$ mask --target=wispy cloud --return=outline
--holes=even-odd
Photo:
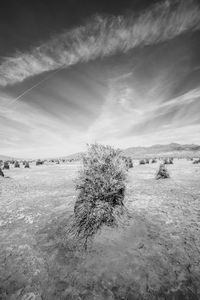
[[[62,67],[68,67],[80,62],[87,62],[94,59],[111,55],[118,52],[126,52],[129,50],[141,45],[149,45],[174,38],[179,35],[188,30],[196,30],[200,28],[200,9],[197,2],[189,0],[171,1],[168,0],[163,3],[152,6],[149,10],[145,11],[138,16],[134,15],[130,16],[113,16],[105,17],[97,16],[87,22],[86,24],[63,33],[54,37],[42,44],[25,53],[18,53],[4,60],[0,66],[0,85],[5,86],[20,82],[28,78],[42,73],[48,71],[56,70]]]
[[[77,147],[81,147],[84,143],[82,140],[82,133],[79,131],[61,118],[56,118],[51,111],[49,112],[45,112],[39,107],[35,107],[28,103],[21,102],[14,108],[5,104],[12,102],[12,98],[4,94],[0,94],[0,129],[1,153],[5,153],[7,155],[23,157],[41,157],[57,155],[63,152],[66,153],[71,153],[76,151]]]
[[[191,126],[189,125],[194,124],[199,125],[200,121],[199,115],[200,103],[199,101],[200,97],[200,89],[198,88],[188,92],[183,95],[170,100],[162,104],[158,104],[152,103],[152,108],[143,110],[143,114],[139,122],[130,124],[129,129],[125,132],[121,133],[121,135],[129,135],[127,136],[135,135],[135,136],[149,133],[156,132],[160,129],[165,131],[165,129],[171,128],[172,132],[176,128]],[[165,136],[167,134],[163,133]]]

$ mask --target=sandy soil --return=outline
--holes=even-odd
[[[128,227],[118,230],[104,229],[95,239],[92,249],[86,253],[71,250],[68,246],[62,244],[64,228],[69,216],[73,211],[73,207],[76,195],[73,181],[76,177],[80,166],[75,164],[46,165],[37,167],[32,164],[31,169],[11,169],[4,172],[9,178],[0,178],[0,299],[27,299],[31,300],[48,299],[200,299],[200,165],[194,165],[189,160],[175,160],[174,165],[168,166],[171,178],[163,180],[155,180],[155,174],[158,168],[159,164],[139,165],[136,161],[134,168],[129,170],[125,203],[133,215]]]

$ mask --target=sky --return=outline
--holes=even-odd
[[[36,1],[14,0],[5,2],[0,12],[0,154],[17,157],[37,158],[63,156],[84,150],[87,143],[97,142],[123,148],[177,142],[183,144],[200,143],[200,1],[184,0],[149,1],[135,0],[104,0],[98,1],[94,0]]]

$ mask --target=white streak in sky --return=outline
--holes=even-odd
[[[48,80],[48,79],[52,77],[57,73],[63,69],[63,67],[61,67],[54,72],[47,76],[37,83],[26,90],[17,97],[13,99],[6,105],[9,106],[10,106],[17,102],[19,100],[28,93],[35,88],[39,86],[44,82]]]
[[[150,10],[145,11],[138,16],[118,16],[104,17],[98,16],[90,20],[86,24],[63,33],[54,37],[48,41],[26,53],[20,53],[10,58],[6,58],[0,66],[0,86],[6,86],[21,82],[27,78],[40,74],[46,71],[51,71],[63,67],[68,67],[80,62],[86,62],[101,57],[109,56],[118,52],[125,52],[141,45],[150,45],[171,39],[187,31],[200,29],[200,9],[196,2],[191,0],[170,1],[168,0],[161,4],[153,5]]]

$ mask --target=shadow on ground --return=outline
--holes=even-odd
[[[155,224],[142,214],[133,214],[130,225],[126,228],[114,229],[104,228],[95,238],[91,247],[86,252],[74,247],[73,242],[65,237],[67,223],[70,219],[68,211],[56,216],[35,234],[35,244],[31,247],[27,245],[12,249],[6,251],[4,256],[6,276],[4,272],[5,287],[3,286],[5,299],[22,299],[21,297],[31,292],[35,294],[36,299],[105,299],[170,299],[186,299],[200,299],[200,292],[199,285],[200,281],[199,258],[199,252],[192,240],[182,239],[174,239],[163,230],[163,224]],[[8,290],[10,295],[6,294]]]

